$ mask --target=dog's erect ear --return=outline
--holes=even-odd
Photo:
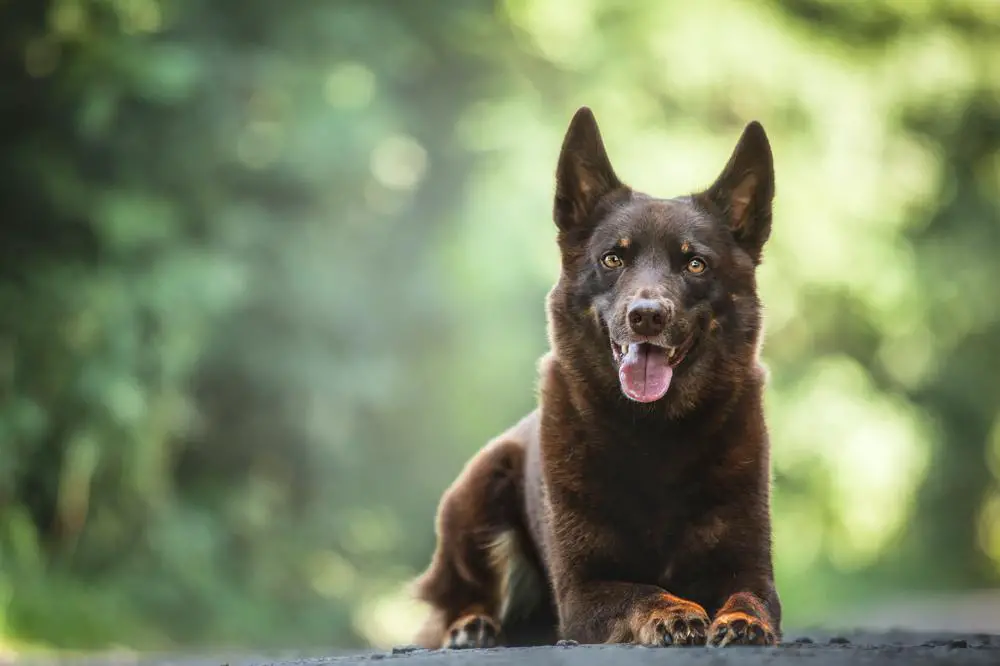
[[[623,186],[614,172],[604,146],[595,117],[589,107],[580,107],[571,121],[563,142],[556,173],[556,187],[554,209],[554,220],[558,227],[564,231],[584,224],[590,217],[601,198],[610,192]]]
[[[770,235],[774,192],[774,177],[772,153],[766,133],[760,123],[752,121],[745,128],[725,168],[713,185],[699,196],[709,202],[722,214],[737,241],[751,256],[755,263],[759,263],[763,247]]]

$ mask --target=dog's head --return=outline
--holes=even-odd
[[[552,343],[558,355],[591,378],[616,384],[627,398],[640,403],[663,402],[674,415],[692,408],[707,393],[740,380],[756,363],[761,318],[755,276],[771,226],[774,179],[770,144],[760,123],[748,123],[723,171],[706,191],[665,200],[635,191],[619,180],[610,164],[594,115],[585,107],[576,112],[565,137],[557,168],[554,214],[562,260],[561,278],[549,298]]]

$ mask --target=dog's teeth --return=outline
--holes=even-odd
[[[621,351],[623,355],[627,355],[628,353],[629,345],[625,344],[621,344]]]
[[[668,356],[669,358],[673,358],[676,354],[677,348],[675,347],[672,347],[668,348]]]

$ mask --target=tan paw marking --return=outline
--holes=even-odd
[[[662,608],[654,608],[636,635],[636,642],[643,645],[656,646],[691,646],[704,645],[706,641],[706,632],[709,625],[709,619],[705,611],[699,605],[689,602],[683,602]]]
[[[498,643],[499,625],[491,618],[484,615],[470,614],[460,618],[452,624],[447,633],[444,647],[448,649],[462,649],[495,647]]]
[[[765,622],[759,618],[742,612],[734,611],[718,615],[709,630],[708,645],[716,647],[721,647],[733,645],[746,645],[769,646],[777,644],[776,635]]]

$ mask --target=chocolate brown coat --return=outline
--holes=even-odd
[[[547,302],[550,351],[539,364],[539,408],[482,448],[442,497],[436,523],[438,542],[428,569],[414,582],[416,595],[431,605],[431,614],[417,641],[430,648],[541,644],[561,638],[590,643],[627,642],[648,645],[692,645],[775,644],[780,638],[781,607],[773,582],[768,437],[762,403],[766,375],[758,360],[761,337],[761,311],[755,277],[770,230],[774,181],[771,151],[762,126],[748,123],[727,165],[709,189],[693,195],[661,200],[624,186],[612,169],[593,115],[585,106],[573,116],[557,166],[554,214],[563,268]],[[622,374],[630,348],[651,378],[656,358],[671,365],[665,396],[634,388]]]

